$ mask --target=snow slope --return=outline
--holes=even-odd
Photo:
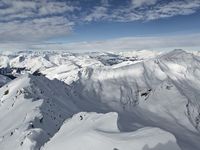
[[[73,84],[74,91],[78,91],[78,96],[73,96],[77,103],[83,103],[83,98],[95,106],[95,103],[102,104],[106,104],[106,106],[94,107],[90,111],[100,110],[101,111],[107,111],[111,110],[119,113],[119,126],[121,131],[130,131],[138,129],[145,126],[150,126],[157,127],[170,132],[175,135],[181,148],[184,150],[188,149],[193,150],[200,148],[199,142],[200,138],[199,127],[199,118],[200,102],[198,99],[200,92],[199,74],[200,68],[200,61],[199,57],[180,50],[176,50],[169,53],[161,55],[155,58],[151,59],[131,65],[118,68],[108,68],[86,69],[81,73],[79,81]],[[86,110],[91,109],[86,106]]]
[[[117,126],[117,113],[98,114],[94,113],[86,113],[82,112],[75,115],[70,119],[65,122],[57,134],[44,146],[43,150],[57,150],[55,149],[63,150],[67,149],[74,150],[116,150],[121,150],[119,149],[128,150],[133,150],[162,149],[166,149],[181,150],[176,143],[176,140],[174,136],[167,132],[157,128],[143,128],[136,131],[135,132],[123,133],[120,132]]]
[[[129,145],[127,149],[129,149],[138,145],[138,150],[145,147],[149,148],[153,148],[158,146],[163,148],[169,145],[175,149],[179,150],[179,146],[177,145],[175,137],[169,133],[160,129],[142,129],[141,131],[130,133],[120,133],[117,124],[117,113],[102,114],[90,113],[92,114],[80,113],[76,115],[70,120],[65,121],[64,126],[63,123],[64,120],[71,117],[71,115],[81,111],[82,109],[95,108],[92,104],[85,102],[88,107],[73,101],[73,98],[69,92],[71,91],[70,87],[57,80],[49,80],[42,76],[35,76],[28,74],[29,75],[24,75],[12,81],[1,88],[0,93],[1,100],[0,104],[0,119],[1,123],[0,132],[0,149],[10,150],[14,149],[19,150],[37,150],[49,140],[53,137],[55,133],[59,130],[58,134],[64,130],[65,133],[71,132],[75,134],[74,141],[70,135],[71,142],[70,140],[63,148],[80,149],[80,147],[73,146],[77,140],[84,141],[90,143],[95,141],[102,147],[97,147],[93,144],[93,149],[101,149],[103,148],[108,149],[117,147],[124,149]],[[57,145],[48,147],[48,143],[46,149],[56,149]],[[148,136],[155,139],[149,141],[149,139],[144,137]],[[104,143],[106,138],[111,142]],[[142,140],[137,138],[137,137],[143,136]],[[157,132],[156,135],[152,133]],[[61,130],[58,129],[62,126]],[[67,133],[66,136],[70,136]],[[96,139],[99,139],[98,143]],[[57,137],[57,133],[55,137]]]
[[[4,86],[0,90],[0,95],[1,99],[0,104],[0,124],[1,122],[0,131],[0,150],[11,150],[15,149],[18,150],[25,149],[23,150],[34,149],[38,149],[56,132],[62,124],[65,118],[70,116],[72,112],[76,112],[76,107],[73,103],[67,102],[66,104],[66,100],[69,96],[66,90],[69,87],[62,82],[55,80],[51,81],[44,77],[40,77],[31,75],[24,75],[10,82]]]

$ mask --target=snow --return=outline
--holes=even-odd
[[[0,87],[1,87],[10,81],[12,80],[10,78],[3,75],[0,75]]]
[[[120,52],[119,54],[126,57],[135,57],[139,59],[145,59],[154,58],[154,57],[159,55],[163,53],[162,52],[156,51],[145,50],[141,50],[139,51],[130,51]]]
[[[180,50],[176,50],[165,53],[146,51],[115,53],[95,53],[77,54],[62,52],[24,52],[1,54],[0,58],[0,66],[9,67],[26,67],[25,75],[20,75],[16,79],[12,80],[3,75],[0,76],[0,80],[3,87],[0,88],[0,149],[5,150],[36,150],[40,149],[45,150],[67,149],[74,150],[103,150],[101,149],[110,150],[167,150],[171,149],[176,150],[195,150],[200,149],[199,139],[200,141],[200,102],[198,98],[200,95],[200,57],[193,52],[191,53]],[[28,74],[38,71],[44,75]]]
[[[1,141],[0,145],[0,149],[39,149],[40,146],[48,140],[50,136],[56,132],[66,116],[69,116],[69,111],[74,112],[76,109],[76,107],[72,105],[74,104],[69,102],[65,105],[65,99],[69,96],[65,91],[68,87],[63,83],[57,80],[51,81],[44,77],[40,77],[31,75],[24,75],[10,82],[6,85],[0,89],[0,95],[1,99],[0,106],[0,118],[1,122],[0,133]]]
[[[171,134],[157,128],[143,128],[133,132],[128,132],[124,133],[120,132],[117,126],[117,114],[115,113],[100,114],[94,113],[86,113],[82,112],[75,115],[70,119],[65,122],[57,134],[44,146],[43,150],[54,150],[56,149],[63,150],[67,148],[71,150],[86,150],[84,149],[93,150],[115,150],[119,149],[128,150],[136,149],[135,150],[150,149],[154,149],[161,144],[163,149],[172,148],[175,150],[181,150],[176,143],[175,137]]]

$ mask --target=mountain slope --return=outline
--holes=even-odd
[[[15,149],[27,149],[37,149],[47,141],[59,129],[63,122],[65,118],[69,117],[73,113],[77,111],[75,105],[69,101],[65,101],[69,97],[67,91],[68,86],[61,82],[57,80],[53,80],[51,81],[44,77],[35,76],[31,75],[24,75],[12,81],[0,89],[0,95],[1,99],[0,106],[0,123],[1,121],[0,134],[1,139],[0,142],[0,149],[4,150]]]
[[[82,103],[83,98],[92,104],[99,103],[107,106],[103,106],[91,108],[84,107],[93,111],[97,110],[102,111],[106,111],[110,110],[119,112],[119,126],[122,131],[131,131],[146,126],[158,127],[174,134],[178,140],[179,144],[183,150],[191,149],[195,150],[200,147],[199,142],[200,138],[199,127],[199,110],[200,102],[198,99],[200,92],[200,85],[198,72],[200,71],[200,62],[198,57],[186,52],[178,50],[176,50],[169,53],[161,55],[161,56],[131,65],[118,68],[108,68],[86,69],[81,73],[79,81],[73,84],[74,91],[79,91],[77,96],[73,96],[77,103]]]
[[[73,150],[86,149],[92,148],[93,150],[106,149],[111,149],[115,150],[135,148],[139,150],[175,149],[190,150],[196,150],[200,148],[200,128],[199,124],[200,120],[200,102],[198,98],[200,94],[200,57],[181,50],[176,50],[171,52],[153,56],[147,59],[129,63],[118,61],[118,55],[101,56],[101,57],[89,55],[70,55],[46,54],[41,57],[52,64],[52,66],[39,65],[40,71],[47,76],[24,75],[12,81],[0,88],[0,95],[1,99],[0,106],[0,149],[6,150],[15,149],[32,149],[36,150],[45,145],[42,149],[64,149],[69,148]],[[34,61],[35,54],[23,54],[27,64],[29,64],[27,57],[31,57],[31,62]],[[114,60],[116,64],[110,64],[110,56],[115,58]],[[106,60],[110,65],[105,66],[100,62]],[[95,113],[83,113],[85,112],[97,112]],[[70,137],[69,132],[72,132]],[[60,80],[53,80],[55,78]]]
[[[102,114],[90,113],[92,114],[80,113],[76,115],[70,120],[65,121],[63,126],[63,121],[71,116],[71,115],[84,109],[91,110],[99,103],[93,104],[88,103],[85,99],[85,105],[74,102],[73,98],[69,92],[71,91],[70,87],[65,85],[64,83],[57,80],[49,80],[42,76],[34,76],[29,74],[20,77],[12,81],[0,89],[1,102],[0,109],[0,119],[1,123],[0,132],[0,149],[10,150],[14,149],[19,150],[26,150],[30,149],[37,150],[48,141],[53,137],[56,132],[63,134],[62,129],[67,137],[70,131],[75,133],[74,140],[68,140],[64,137],[68,142],[64,148],[77,149],[81,148],[70,144],[76,144],[76,140],[84,141],[88,143],[95,142],[103,146],[99,146],[100,149],[104,148],[107,149],[118,147],[123,149],[130,145],[130,148],[142,142],[138,148],[138,150],[146,146],[152,148],[158,146],[162,148],[168,147],[169,143],[175,150],[179,150],[179,147],[176,143],[175,137],[169,133],[160,129],[141,129],[141,131],[130,133],[121,133],[117,126],[117,113]],[[155,139],[150,141],[144,137],[146,133],[150,137]],[[57,145],[51,146],[48,148],[48,143],[46,149],[56,149]],[[105,138],[111,142],[105,143]],[[137,137],[143,136],[143,139],[138,139]],[[93,149],[98,149],[98,147],[93,147]],[[106,106],[106,104],[101,104],[102,106]],[[158,132],[157,134],[153,134],[154,132]],[[89,138],[84,139],[85,136]],[[62,126],[61,130],[58,129]],[[91,133],[93,136],[90,138]],[[136,138],[132,138],[133,135]],[[125,143],[123,144],[117,144],[119,143]],[[132,142],[137,140],[137,142]],[[57,137],[57,133],[55,137]]]

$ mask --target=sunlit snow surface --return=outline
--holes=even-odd
[[[141,51],[114,53],[92,53],[76,54],[72,53],[48,51],[44,52],[32,52],[2,53],[0,57],[1,74],[0,79],[2,87],[0,89],[0,150],[58,150],[134,150],[196,150],[200,149],[200,128],[199,124],[200,120],[200,58],[197,51],[191,53],[180,50],[176,50],[169,52],[154,52],[145,50]],[[11,80],[10,75],[13,75],[16,79]],[[20,73],[15,70],[22,69]],[[7,70],[9,67],[11,71]]]

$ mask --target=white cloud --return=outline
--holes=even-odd
[[[147,14],[145,15],[147,20],[154,20],[154,19],[170,17],[178,15],[186,15],[194,13],[200,8],[200,1],[198,0],[190,0],[186,1],[173,1],[166,4],[159,4],[154,7],[154,9],[152,9],[148,10]]]
[[[43,1],[37,0],[33,0],[35,1],[29,0],[1,0],[0,3],[3,7],[4,8],[0,8],[0,14],[1,20],[16,19],[23,18],[21,19],[27,18],[34,17],[32,18],[38,17],[42,17],[45,15],[52,15],[61,14],[69,12],[73,12],[75,9],[79,9],[78,8],[69,4],[68,4],[64,1],[55,1],[41,0]],[[15,16],[18,15],[18,17]],[[21,16],[23,17],[20,17]]]
[[[89,14],[84,17],[82,21],[98,21],[105,20],[119,22],[129,22],[137,20],[145,20],[143,21],[149,20],[153,20],[157,19],[170,17],[178,15],[186,15],[194,13],[198,10],[200,9],[200,1],[198,0],[185,0],[165,1],[162,2],[158,0],[131,0],[131,4],[109,9],[111,4],[109,5],[103,5],[98,7],[94,7],[89,13]]]
[[[158,1],[156,0],[132,0],[132,3],[134,7],[140,7],[144,5],[152,5],[156,3]]]
[[[2,42],[10,41],[14,42],[15,41],[29,42],[32,41],[39,41],[47,39],[51,37],[62,36],[68,34],[71,30],[71,28],[70,27],[74,24],[70,22],[65,18],[61,17],[47,17],[45,18],[35,19],[24,21],[15,21],[4,23],[0,23],[0,41]]]
[[[96,21],[129,22],[137,20],[152,20],[162,18],[170,17],[178,15],[185,15],[193,13],[200,9],[200,0],[180,0],[166,1],[156,0],[127,0],[129,3],[125,5],[113,5],[114,0],[99,0],[100,3],[93,5],[88,9],[85,9],[81,4],[76,1],[68,1],[46,0],[0,0],[0,43],[11,42],[43,42],[48,39],[53,38],[60,36],[66,36],[72,31],[74,26],[81,23]],[[88,0],[85,0],[84,3],[92,3]]]
[[[88,22],[93,21],[102,20],[106,20],[107,17],[108,19],[107,8],[105,7],[100,7],[102,6],[98,7],[95,7],[91,13],[84,18],[85,21],[90,21]]]
[[[188,48],[192,50],[193,49],[199,48],[200,51],[200,42],[199,44],[200,38],[200,34],[190,34],[192,35],[176,36],[164,36],[144,37],[130,37],[114,39],[102,41],[86,42],[80,42],[64,44],[58,43],[53,43],[33,44],[27,48],[30,48],[28,49],[45,50],[49,50],[47,49],[56,50],[57,50],[78,51],[80,52],[85,51],[117,51],[136,50],[149,49],[153,50],[158,49],[168,49],[181,48],[186,49]]]
[[[0,9],[0,42],[2,43],[6,41],[14,42],[15,41],[23,42],[36,41],[43,41],[50,38],[59,36],[68,35],[72,29],[74,22],[66,17],[66,13],[72,13],[77,7],[70,5],[63,1],[60,2],[44,0],[40,1],[41,0],[26,0],[22,1],[18,0],[1,0],[0,3],[1,8]]]

